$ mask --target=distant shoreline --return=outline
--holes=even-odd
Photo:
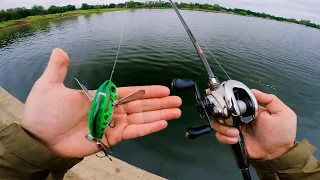
[[[181,10],[199,11],[204,12],[210,12],[214,13],[227,14],[239,16],[249,17],[261,19],[274,21],[284,23],[294,24],[299,25],[303,25],[301,24],[297,24],[293,22],[283,21],[279,21],[274,19],[259,17],[251,15],[243,15],[230,12],[218,11],[211,10],[201,9],[194,9],[182,8]],[[164,8],[160,8],[158,9],[162,9]],[[312,28],[314,27],[310,27],[308,28]],[[307,27],[309,26],[304,26]],[[168,9],[170,9],[169,7]]]
[[[115,11],[126,10],[125,8],[109,8],[105,9],[94,9],[82,10],[70,11],[62,13],[52,14],[43,15],[29,16],[28,17],[16,20],[11,20],[0,23],[0,32],[3,31],[13,29],[21,26],[30,25],[37,23],[40,21],[55,19],[60,18],[66,18],[78,16],[86,14],[100,13],[107,12],[111,12]],[[181,8],[181,10],[199,11],[206,12],[220,13],[227,14],[251,17],[269,20],[293,24],[297,24],[293,22],[284,21],[280,21],[275,19],[260,17],[251,15],[238,14],[221,10],[220,11],[207,9],[193,8]],[[169,7],[154,7],[152,8],[129,8],[132,9],[172,9]],[[299,25],[304,25],[302,24],[298,24]],[[305,26],[308,27],[310,26]],[[312,28],[314,27],[309,27]]]
[[[64,13],[50,14],[44,15],[28,16],[28,17],[16,20],[11,20],[0,23],[0,32],[3,31],[8,30],[22,26],[35,24],[41,21],[54,19],[61,18],[66,18],[78,16],[86,14],[98,13],[107,12],[117,11],[124,10],[124,8],[112,8],[108,9],[95,9],[83,10],[69,11]]]

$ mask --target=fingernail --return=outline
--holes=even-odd
[[[227,135],[230,136],[235,137],[233,136],[238,136],[239,135],[239,131],[236,129],[231,129],[227,130]]]
[[[236,138],[228,138],[228,144],[234,144],[238,142],[238,139]]]

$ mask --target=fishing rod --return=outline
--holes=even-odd
[[[204,98],[201,98],[197,84],[193,80],[179,79],[174,79],[172,82],[172,89],[176,91],[181,91],[189,89],[193,89],[194,90],[197,109],[204,120],[206,125],[195,128],[187,128],[186,133],[186,138],[193,139],[205,134],[212,132],[213,130],[211,119],[215,120],[220,123],[227,126],[235,127],[239,130],[238,143],[229,146],[234,156],[235,160],[244,180],[251,180],[249,169],[249,163],[246,154],[244,139],[240,130],[240,126],[250,123],[255,117],[258,107],[258,105],[255,97],[249,88],[241,82],[234,80],[230,80],[220,83],[217,78],[213,73],[207,60],[200,46],[184,20],[175,4],[170,0],[169,1],[171,5],[178,16],[193,44],[200,58],[208,77],[208,85],[210,90]]]

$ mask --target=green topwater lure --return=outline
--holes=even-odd
[[[139,90],[121,99],[117,100],[118,96],[117,89],[114,83],[110,80],[106,80],[97,90],[94,97],[92,97],[87,88],[76,79],[76,80],[89,99],[92,103],[91,107],[89,111],[88,120],[88,126],[91,133],[85,137],[89,140],[95,141],[99,147],[101,147],[107,157],[111,152],[106,146],[102,144],[101,140],[108,126],[112,128],[115,126],[115,122],[111,123],[113,111],[115,106],[123,104],[132,101],[142,98],[146,92],[143,90]]]
[[[88,124],[90,132],[90,138],[88,139],[98,139],[98,140],[102,139],[104,133],[108,125],[111,126],[111,122],[114,104],[118,96],[115,84],[112,81],[108,80],[106,81],[97,89],[96,94],[93,99],[92,95],[87,94],[88,93],[87,88],[83,85],[76,79],[81,87],[86,93],[89,99],[93,102],[89,111],[88,120]]]
[[[123,30],[123,24],[122,22],[121,37],[120,42],[111,74],[110,79],[105,81],[97,90],[94,97],[89,93],[88,89],[75,78],[78,83],[88,98],[92,103],[91,107],[89,111],[88,120],[88,126],[91,133],[85,137],[89,140],[97,142],[97,144],[103,151],[107,157],[111,160],[111,158],[107,155],[111,153],[108,146],[107,148],[101,141],[106,130],[109,125],[112,129],[116,124],[116,122],[111,123],[112,119],[113,111],[115,106],[122,104],[142,98],[146,92],[143,90],[139,90],[117,101],[118,97],[117,89],[114,83],[111,81],[114,71],[118,57],[119,52],[121,47]]]

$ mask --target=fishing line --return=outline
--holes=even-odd
[[[211,51],[209,50],[208,46],[204,43],[200,37],[194,34],[191,35],[194,36],[200,41],[200,43],[204,45],[206,49],[217,63],[218,65],[223,71],[230,80],[231,80],[231,79],[227,72],[226,71],[215,57]],[[190,31],[189,27],[187,26],[187,30],[188,28],[187,34],[188,32],[189,31]],[[186,27],[185,23],[184,25],[184,19],[183,22],[183,26],[184,26]],[[191,29],[193,29],[192,25],[191,27],[190,25]],[[179,18],[180,18],[180,17],[178,14]]]
[[[110,80],[111,81],[115,68],[118,58],[119,53],[121,48],[123,37],[124,22],[124,18],[122,15],[122,20],[121,35],[120,40],[118,48],[115,59],[114,63],[110,77],[109,81]],[[127,3],[126,5],[126,11],[127,9]]]
[[[201,38],[196,34],[194,34],[194,35],[206,49],[210,54],[219,66],[230,80],[231,80],[231,79],[227,72],[226,71],[215,57],[208,47],[204,42],[202,39],[203,38]],[[191,25],[191,29],[193,29],[192,27]]]
[[[219,66],[230,80],[231,80],[231,79],[227,72],[226,71],[215,57],[212,52],[211,52],[207,46],[202,40],[201,38],[200,38],[196,35],[195,35],[197,39],[199,39],[200,42],[202,42],[200,43],[204,45],[206,49],[214,59]],[[237,93],[236,94],[237,99],[239,99],[239,97]]]
[[[211,52],[207,46],[202,40],[201,38],[200,38],[196,35],[195,35],[197,39],[199,39],[201,43],[202,44],[203,44],[206,49],[217,63],[219,66],[230,80],[231,80],[231,79],[227,72],[226,71],[215,57],[212,52]]]

